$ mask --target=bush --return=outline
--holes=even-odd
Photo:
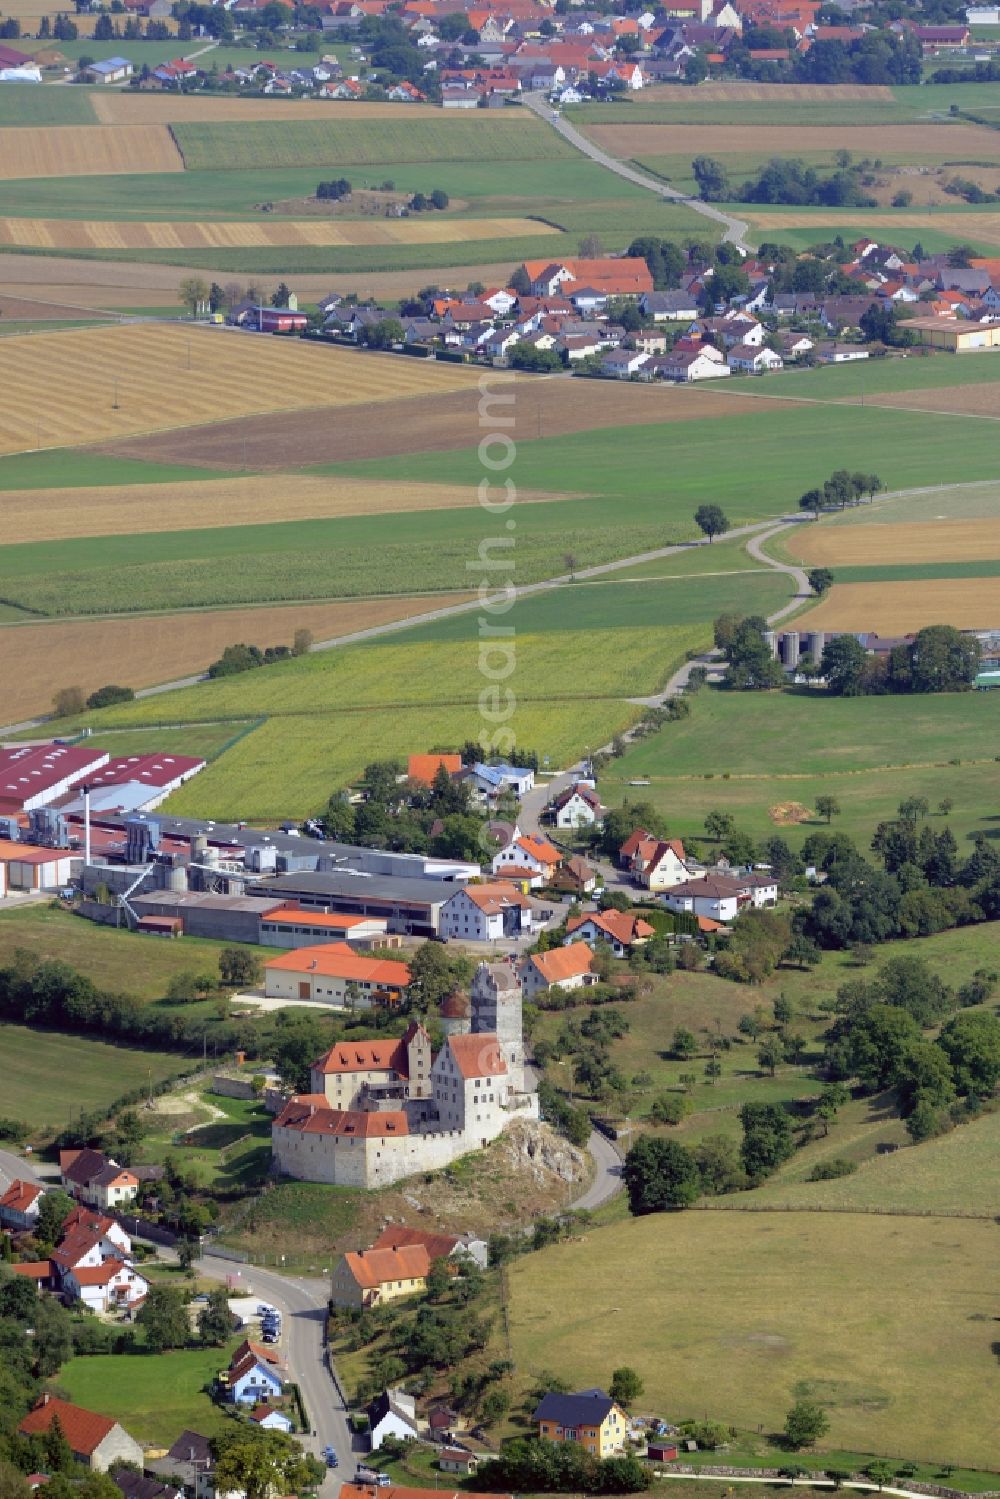
[[[135,700],[135,691],[128,687],[109,684],[98,689],[86,699],[86,706],[90,709],[97,709]]]
[[[842,1157],[837,1157],[824,1162],[816,1163],[809,1175],[808,1180],[816,1182],[841,1178],[854,1173],[857,1169],[857,1163]]]

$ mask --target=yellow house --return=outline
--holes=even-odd
[[[573,1394],[546,1394],[532,1416],[539,1426],[539,1437],[554,1442],[575,1441],[589,1453],[601,1459],[624,1451],[627,1429],[627,1419],[624,1411],[607,1393],[599,1389],[589,1389]]]
[[[916,330],[922,344],[957,352],[992,349],[1000,349],[1000,324],[982,324],[944,317],[928,317],[908,319],[902,326]]]
[[[371,1306],[424,1290],[431,1259],[425,1246],[417,1244],[383,1249],[371,1249],[343,1254],[332,1275],[331,1298],[334,1306],[351,1307]]]

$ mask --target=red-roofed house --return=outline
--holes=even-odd
[[[518,968],[525,997],[530,1000],[540,993],[545,993],[554,987],[573,989],[590,986],[598,982],[597,975],[593,973],[593,953],[584,941],[570,944],[526,957]]]
[[[556,827],[566,829],[598,825],[603,819],[604,809],[594,787],[584,782],[579,782],[557,796],[553,802],[554,822]]]
[[[364,1109],[367,1099],[378,1096],[382,1102],[386,1097],[400,1100],[410,1097],[422,1098],[428,1095],[432,1056],[429,1036],[423,1026],[413,1020],[402,1038],[380,1041],[339,1041],[311,1067],[311,1090],[336,1110]]]
[[[517,878],[513,871],[526,869],[542,877],[542,882],[547,882],[562,862],[563,856],[560,850],[543,837],[533,834],[523,835],[516,831],[512,841],[494,856],[492,866],[494,874],[505,875],[510,871],[513,878]]]
[[[88,1205],[106,1210],[120,1207],[134,1200],[138,1191],[139,1181],[136,1175],[99,1151],[88,1148],[60,1151],[60,1168],[63,1186],[69,1193]]]
[[[331,1299],[334,1306],[364,1307],[418,1293],[425,1288],[427,1276],[433,1257],[422,1244],[378,1247],[344,1254],[334,1268],[331,1280]]]
[[[450,776],[457,774],[462,768],[461,754],[417,754],[408,756],[407,777],[410,781],[430,786],[442,765]],[[458,304],[451,303],[450,307]]]
[[[10,1265],[13,1273],[31,1281],[35,1283],[37,1289],[54,1289],[56,1285],[56,1271],[50,1259],[39,1261],[24,1261]]]
[[[0,1223],[6,1228],[21,1232],[30,1231],[37,1221],[42,1191],[42,1186],[20,1179],[14,1179],[8,1189],[0,1198]]]
[[[60,1271],[61,1288],[63,1293],[95,1312],[106,1313],[116,1309],[135,1309],[144,1301],[149,1289],[149,1284],[130,1263],[112,1258],[93,1265],[85,1263]],[[51,1257],[58,1267],[59,1249]]]
[[[574,285],[587,287],[611,295],[639,296],[654,290],[652,277],[645,259],[633,256],[592,259],[577,258],[558,261],[526,261],[523,266],[531,281],[531,292],[537,296],[550,296],[558,292],[571,298]]]
[[[461,888],[441,906],[439,930],[442,938],[474,941],[495,941],[532,931],[535,925],[535,914],[530,899],[511,883],[498,881],[479,885],[470,884]]]
[[[609,944],[616,957],[626,957],[635,947],[643,945],[655,936],[655,930],[647,921],[631,912],[621,912],[610,909],[602,912],[570,918],[567,922],[565,944],[584,942],[592,948],[599,942]]]
[[[144,1459],[143,1448],[114,1419],[90,1411],[48,1394],[43,1394],[34,1407],[18,1425],[18,1433],[27,1436],[46,1434],[57,1420],[76,1460],[92,1470],[104,1472],[115,1462],[130,1462],[142,1469]]]
[[[679,839],[663,840],[645,837],[639,840],[635,848],[630,865],[634,880],[646,888],[655,891],[667,889],[689,878],[683,843]]]

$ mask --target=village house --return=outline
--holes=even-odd
[[[756,375],[783,368],[783,360],[780,354],[765,346],[740,343],[731,348],[727,356],[727,363],[733,372]]]
[[[565,945],[582,941],[592,948],[599,943],[608,944],[616,957],[628,957],[635,948],[644,945],[655,936],[655,930],[651,924],[633,913],[609,909],[603,912],[587,914],[569,918],[566,925]]]
[[[535,834],[522,835],[515,829],[515,835],[507,846],[499,850],[492,860],[492,869],[494,874],[512,879],[522,878],[524,874],[538,877],[541,883],[548,883],[562,862],[563,856],[559,849],[543,838]]]
[[[541,953],[530,955],[523,960],[518,970],[525,996],[529,1001],[555,987],[571,989],[591,986],[599,981],[593,970],[593,953],[584,941],[579,941]]]
[[[427,1249],[420,1244],[375,1248],[343,1254],[334,1269],[331,1280],[331,1302],[336,1307],[369,1307],[423,1291],[431,1262]]]
[[[448,1446],[442,1448],[437,1454],[437,1466],[441,1471],[460,1475],[464,1477],[470,1477],[475,1475],[478,1469],[479,1459],[476,1453],[469,1451],[464,1448]]]
[[[284,1380],[280,1358],[273,1348],[245,1339],[235,1351],[228,1367],[221,1377],[227,1400],[233,1404],[254,1406],[281,1398],[284,1388]]]
[[[37,1221],[43,1189],[40,1185],[15,1178],[0,1199],[0,1225],[16,1232],[28,1232],[33,1230]]]
[[[638,829],[626,842],[619,852],[620,860],[626,860],[635,882],[650,890],[663,890],[687,880],[689,874],[684,847],[680,839],[664,840],[655,838]]]
[[[264,1404],[256,1407],[249,1412],[249,1420],[260,1429],[268,1431],[279,1431],[285,1434],[289,1434],[294,1430],[292,1419],[283,1411]]]
[[[377,1452],[388,1437],[403,1441],[415,1441],[420,1437],[417,1423],[415,1398],[400,1387],[387,1389],[373,1399],[367,1407],[369,1452]]]
[[[439,927],[440,935],[447,940],[460,940],[484,942],[508,939],[532,932],[537,924],[535,910],[529,897],[507,880],[464,886],[441,905]]]
[[[17,1429],[23,1436],[44,1435],[57,1423],[68,1443],[76,1461],[93,1471],[106,1472],[113,1464],[125,1462],[137,1465],[141,1470],[144,1460],[143,1450],[139,1443],[115,1420],[45,1393],[38,1400],[33,1408],[19,1423]]]
[[[629,1424],[625,1412],[609,1395],[598,1389],[590,1389],[573,1394],[546,1394],[535,1410],[532,1419],[538,1426],[538,1438],[554,1442],[576,1441],[590,1455],[602,1459],[624,1451]]]
[[[668,909],[724,923],[732,922],[743,909],[760,909],[776,904],[778,896],[778,883],[770,874],[750,874],[710,875],[675,886],[666,892],[665,898]]]
[[[701,380],[728,377],[731,371],[717,350],[709,346],[689,351],[679,351],[676,347],[670,353],[655,360],[657,375],[662,378],[684,383],[692,383]]]
[[[557,796],[551,804],[554,825],[558,828],[569,829],[600,825],[605,810],[593,785],[586,782],[579,782]]]
[[[564,861],[550,882],[550,888],[555,891],[577,897],[589,896],[597,888],[597,874],[581,856],[575,855]]]
[[[96,1150],[85,1148],[60,1151],[59,1161],[62,1185],[68,1193],[88,1205],[105,1211],[119,1208],[133,1201],[138,1194],[139,1180],[133,1171],[121,1166],[111,1158]]]

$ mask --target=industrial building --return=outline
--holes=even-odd
[[[441,908],[457,888],[452,881],[428,878],[381,877],[351,872],[305,871],[280,875],[259,883],[254,889],[258,894],[280,897],[283,902],[296,904],[308,909],[386,920],[388,933],[429,937],[439,933]]]
[[[919,335],[921,344],[956,352],[965,352],[1000,348],[1000,324],[986,324],[946,317],[909,318],[904,326]]]
[[[68,850],[47,848],[0,838],[0,899],[19,892],[58,891],[69,885],[74,873],[74,864],[79,868],[79,858],[75,859]]]
[[[109,753],[91,745],[71,746],[54,742],[41,745],[30,744],[0,747],[0,815],[15,816],[39,808],[47,807],[67,793],[75,782],[105,766],[110,758]]]

